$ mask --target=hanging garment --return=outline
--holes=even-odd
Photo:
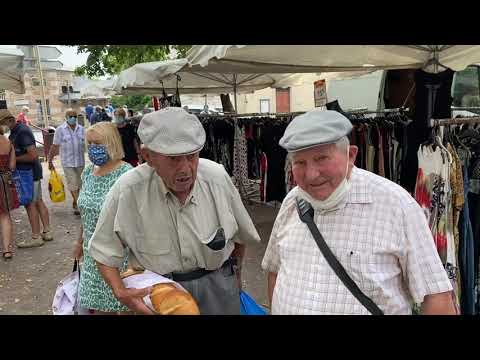
[[[475,312],[477,315],[480,311],[480,296],[478,295],[480,291],[480,273],[479,259],[480,255],[480,157],[478,153],[472,158],[472,162],[470,170],[468,199],[469,205],[470,218],[472,229],[474,248],[474,271],[476,291],[476,308]]]
[[[383,139],[381,131],[379,127],[375,127],[377,132],[379,141],[378,152],[378,175],[383,176],[381,177],[386,177],[385,169],[384,148],[384,139]]]
[[[419,69],[415,73],[415,111],[413,117],[413,121],[408,128],[408,150],[402,171],[401,180],[401,185],[410,192],[413,193],[415,186],[415,181],[418,168],[418,162],[417,153],[419,146],[427,140],[430,133],[429,126],[429,122],[431,118],[441,119],[450,117],[452,100],[451,93],[451,88],[454,72],[449,69],[438,74],[431,74]]]
[[[286,150],[279,146],[279,142],[285,131],[287,123],[277,123],[262,126],[261,147],[268,159],[268,169],[267,173],[268,177],[268,181],[266,185],[266,202],[275,201],[282,202],[286,195],[285,186],[285,162],[287,154]]]
[[[153,106],[156,112],[157,111],[160,109],[160,104],[158,98],[155,96],[152,97]]]
[[[418,151],[418,162],[419,166],[415,191],[415,198],[424,211],[432,233],[437,249],[438,253],[448,275],[455,293],[457,293],[459,285],[457,276],[458,272],[457,253],[455,246],[453,223],[453,209],[451,196],[450,175],[450,168],[453,161],[452,155],[448,153],[447,149],[440,146],[422,145]]]
[[[474,257],[474,242],[469,210],[469,202],[465,200],[463,210],[460,217],[460,227],[459,225],[460,237],[459,258],[461,278],[462,281],[461,286],[462,295],[461,300],[461,310],[463,315],[473,315],[475,312],[475,304],[477,295],[475,291]],[[468,199],[469,188],[468,173],[468,159],[466,159],[463,168],[464,189],[465,199]]]
[[[266,202],[266,191],[268,180],[268,160],[266,154],[262,152],[261,156],[260,169],[261,174],[260,191],[260,199],[262,202]]]
[[[447,146],[447,150],[452,154],[453,160],[450,173],[451,194],[452,210],[451,223],[450,225],[453,230],[455,249],[455,258],[458,259],[459,255],[460,240],[458,227],[459,223],[460,214],[464,204],[464,192],[463,183],[462,164],[454,147],[449,143]],[[457,303],[461,305],[461,285],[462,281],[461,276],[460,266],[457,266],[457,287],[456,291],[457,299]]]
[[[237,187],[242,197],[247,197],[247,187],[249,186],[248,177],[247,144],[245,136],[245,129],[237,124],[235,127],[234,154],[233,155],[233,169],[234,183]]]

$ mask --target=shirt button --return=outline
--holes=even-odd
[[[187,257],[182,257],[182,260],[187,263],[189,262],[189,258]]]

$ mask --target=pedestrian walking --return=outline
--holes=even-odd
[[[14,146],[16,158],[16,168],[23,170],[31,170],[33,175],[33,197],[31,202],[25,206],[31,227],[32,234],[30,239],[27,239],[17,244],[18,248],[27,248],[36,247],[44,245],[44,241],[53,241],[53,236],[50,229],[50,219],[48,210],[42,199],[42,185],[43,171],[37,153],[35,138],[31,129],[26,125],[17,122],[8,110],[3,110],[0,116],[0,125],[6,125],[10,130],[9,140]],[[40,222],[43,224],[43,231],[41,231]]]
[[[65,122],[56,129],[52,145],[49,152],[48,159],[49,169],[54,171],[53,159],[60,153],[63,170],[66,180],[67,186],[73,198],[72,207],[76,216],[80,214],[78,210],[77,202],[81,185],[81,175],[85,165],[85,131],[84,127],[77,123],[77,112],[69,108],[65,115]]]
[[[83,261],[79,289],[79,303],[81,307],[93,311],[97,314],[113,313],[126,311],[130,310],[120,303],[113,294],[111,289],[103,279],[97,268],[95,261],[88,253],[87,248],[96,226],[100,212],[106,196],[113,184],[126,172],[132,168],[129,164],[121,161],[124,156],[120,135],[114,124],[102,122],[88,128],[86,132],[86,138],[88,146],[88,155],[92,164],[86,167],[82,175],[82,188],[79,195],[78,204],[81,215],[81,222],[80,239],[75,243],[74,257],[80,259],[83,255]],[[124,270],[127,262],[127,253],[124,252],[122,264],[119,269]]]

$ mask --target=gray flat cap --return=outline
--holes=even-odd
[[[138,127],[138,135],[145,146],[154,151],[164,155],[175,156],[192,154],[200,151],[205,144],[206,136],[203,126],[195,115],[190,114],[181,108],[170,107],[144,115]]]
[[[289,152],[294,152],[310,148],[318,145],[334,143],[350,133],[352,129],[352,125],[348,118],[335,111],[325,110],[313,110],[295,118],[287,127],[283,136],[278,144]]]

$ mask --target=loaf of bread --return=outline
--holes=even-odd
[[[200,312],[195,300],[193,298],[189,293],[177,288],[176,286],[170,283],[165,284],[158,284],[154,286],[150,295],[150,299],[156,312],[161,315],[200,315]]]

